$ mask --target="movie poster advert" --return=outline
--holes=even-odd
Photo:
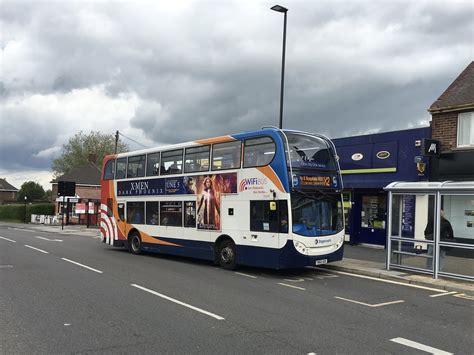
[[[221,220],[220,209],[220,200],[221,194],[230,193],[237,193],[237,173],[231,173],[227,174],[209,175],[194,176],[197,195],[197,229],[214,230],[221,230],[220,222]]]

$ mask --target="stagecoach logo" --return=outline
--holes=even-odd
[[[364,157],[362,153],[354,153],[351,157],[351,159],[355,161],[359,161],[363,159],[363,157]]]
[[[376,155],[378,159],[388,159],[386,158],[390,157],[390,152],[386,151],[379,151]]]
[[[264,191],[264,187],[267,183],[267,178],[245,178],[240,181],[239,186],[239,192],[240,192],[248,190],[252,190],[255,192],[261,191],[263,193]]]
[[[325,243],[330,243],[331,241],[331,239],[315,239],[315,245],[318,245],[320,243],[324,244]]]

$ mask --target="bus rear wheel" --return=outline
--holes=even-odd
[[[232,240],[227,239],[218,244],[217,251],[217,259],[219,264],[222,268],[230,270],[234,270],[237,266],[236,259],[236,249],[235,245]]]
[[[137,254],[135,255],[141,254],[142,250],[142,242],[140,236],[138,232],[134,232],[129,236],[128,241],[128,250],[133,254]]]

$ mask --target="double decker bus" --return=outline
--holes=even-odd
[[[100,228],[102,240],[109,245],[128,248],[131,253],[139,254],[143,251],[156,252],[212,260],[227,269],[233,269],[238,265],[243,265],[279,269],[319,265],[343,259],[344,225],[342,202],[342,181],[335,147],[329,139],[321,135],[266,126],[262,130],[222,136],[156,148],[105,156],[103,166],[101,200],[101,219]]]

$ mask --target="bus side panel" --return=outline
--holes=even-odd
[[[210,260],[214,260],[213,243],[197,241],[193,240],[189,240],[170,238],[166,238],[160,237],[159,239],[167,242],[180,245],[178,246],[167,245],[159,244],[147,243],[143,243],[142,246],[143,250],[151,252],[164,253],[172,255],[182,256],[200,259]]]

